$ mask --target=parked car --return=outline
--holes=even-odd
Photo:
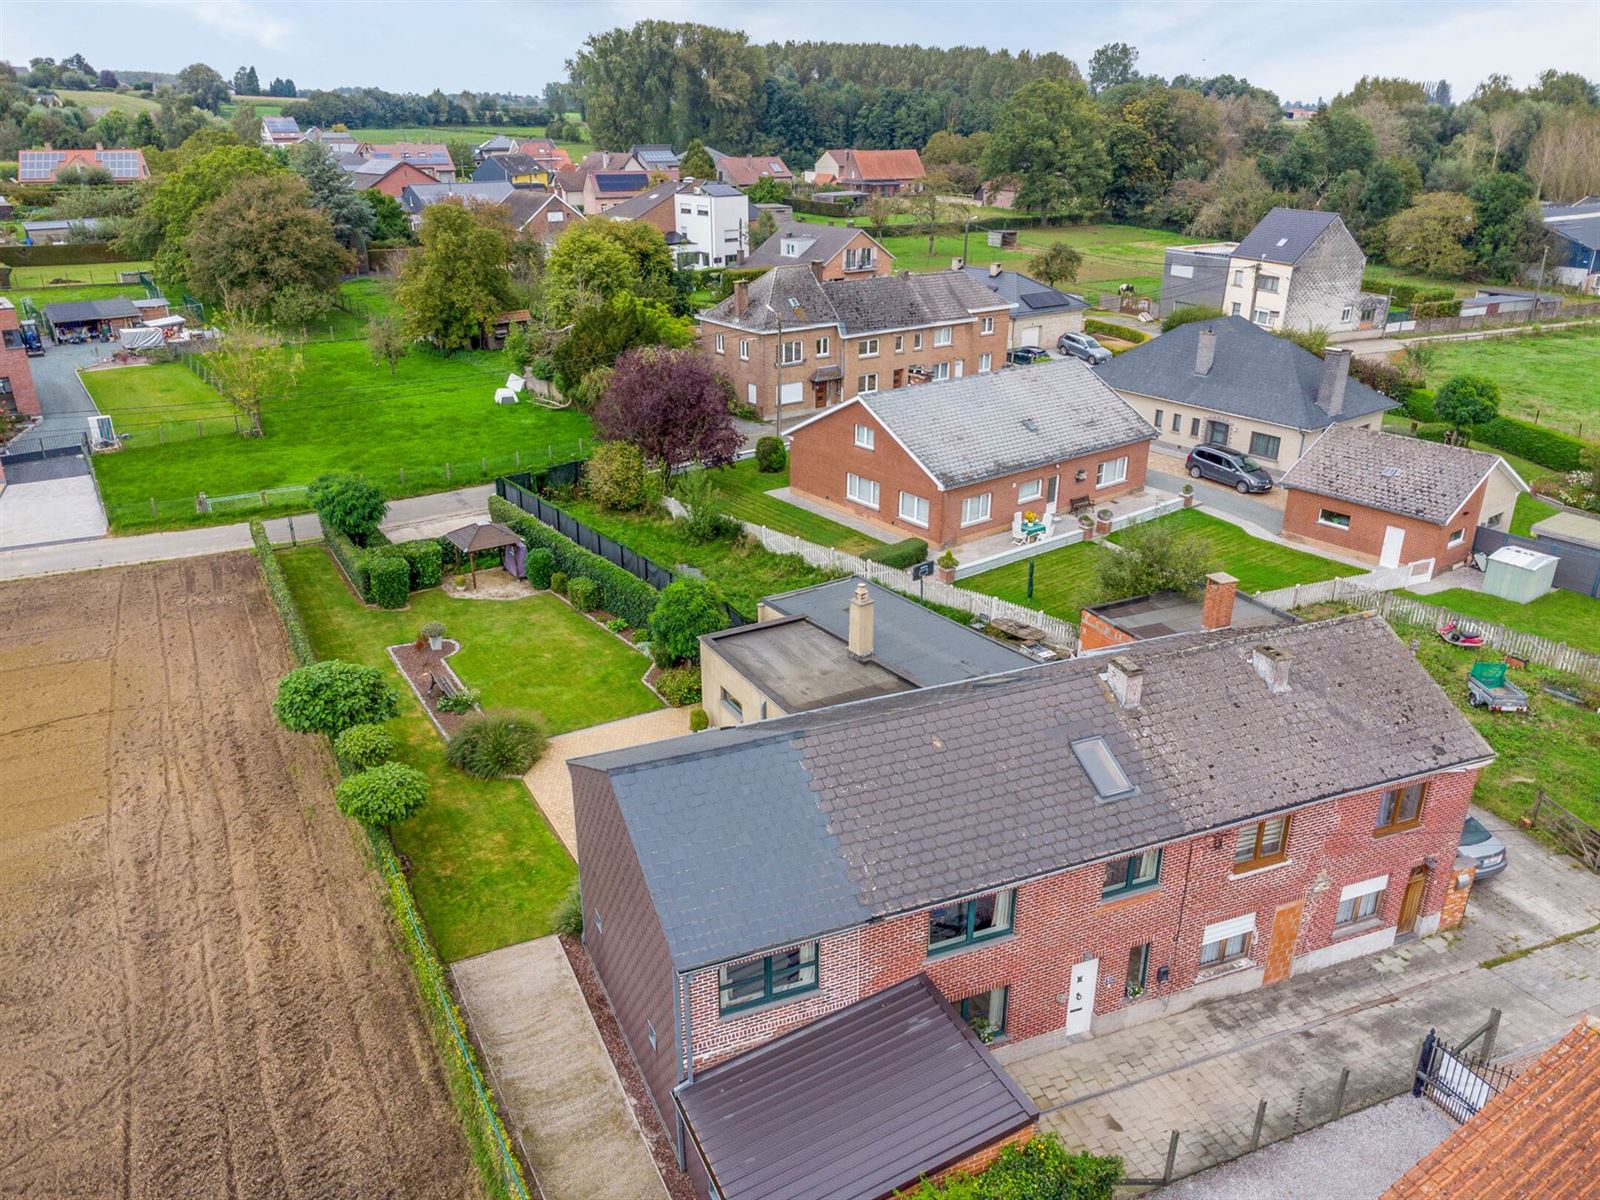
[[[1103,346],[1092,336],[1085,333],[1066,332],[1062,334],[1058,340],[1057,347],[1061,354],[1077,358],[1091,365],[1098,365],[1111,360],[1113,356],[1111,351]]]
[[[1197,446],[1190,451],[1186,459],[1186,466],[1190,476],[1197,479],[1204,477],[1230,485],[1243,494],[1270,491],[1273,485],[1271,478],[1264,469],[1246,454],[1220,446]]]
[[[1503,871],[1507,865],[1508,848],[1474,817],[1468,816],[1465,821],[1458,851],[1460,855],[1474,861],[1477,865],[1475,880],[1480,882],[1493,877]]]
[[[1049,359],[1049,355],[1043,348],[1036,346],[1024,346],[1007,350],[1006,361],[1007,366],[1017,366],[1028,365]]]

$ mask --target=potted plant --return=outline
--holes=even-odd
[[[955,583],[955,571],[959,562],[951,550],[946,549],[936,561],[936,577],[940,582],[951,584]]]
[[[1085,541],[1092,541],[1094,534],[1094,518],[1086,512],[1079,517],[1079,523],[1083,533],[1083,537]]]
[[[1192,507],[1194,502],[1194,485],[1185,483],[1181,490],[1183,502],[1185,508]]]
[[[428,639],[429,648],[436,652],[442,649],[442,641],[446,632],[444,624],[438,621],[428,621],[421,627],[421,634]]]
[[[1108,508],[1100,508],[1096,514],[1096,533],[1101,536],[1108,535],[1111,531],[1111,523],[1113,516],[1112,510]]]

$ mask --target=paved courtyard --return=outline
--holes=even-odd
[[[1503,1010],[1497,1054],[1547,1042],[1564,1034],[1581,1014],[1600,1007],[1600,878],[1480,811],[1475,814],[1508,843],[1513,858],[1504,874],[1474,890],[1466,927],[1290,980],[1284,984],[1214,1001],[1137,1026],[1074,1044],[1046,1045],[1042,1039],[998,1050],[997,1056],[1041,1108],[1044,1127],[1059,1132],[1068,1143],[1123,1156],[1131,1176],[1160,1176],[1171,1130],[1181,1130],[1176,1173],[1182,1177],[1248,1150],[1257,1102],[1268,1100],[1263,1144],[1297,1133],[1328,1119],[1342,1068],[1351,1069],[1343,1110],[1358,1109],[1397,1094],[1407,1086],[1422,1037],[1434,1026],[1447,1038],[1461,1038],[1483,1023],[1492,1007]],[[1520,949],[1530,953],[1488,969],[1479,964]],[[1580,933],[1568,941],[1531,950],[1551,939]]]
[[[0,492],[0,550],[104,537],[108,528],[94,480],[87,463],[76,456],[14,466],[7,471],[8,482]]]

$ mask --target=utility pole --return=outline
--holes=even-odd
[[[1531,313],[1529,322],[1530,326],[1536,324],[1539,306],[1542,298],[1542,284],[1550,246],[1546,245],[1541,260],[1536,287],[1535,302]]]
[[[782,373],[784,345],[783,340],[783,320],[780,309],[778,312],[777,320],[776,373],[777,383],[775,397],[775,431],[777,436],[781,438],[782,434]]]
[[[969,209],[964,221],[963,246],[962,265],[963,269],[969,264],[968,251],[968,242],[970,234],[970,227],[972,220],[972,216]]]

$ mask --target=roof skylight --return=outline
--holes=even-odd
[[[1123,769],[1103,737],[1097,736],[1072,742],[1071,749],[1080,766],[1088,777],[1100,800],[1113,800],[1130,796],[1137,790]]]

